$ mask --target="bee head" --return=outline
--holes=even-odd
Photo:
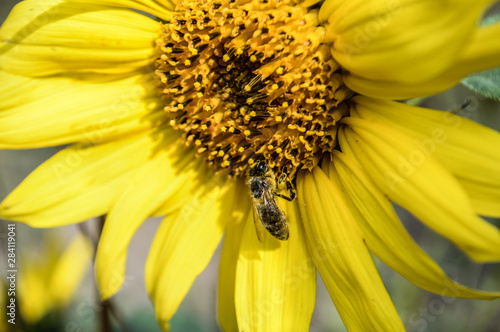
[[[251,177],[260,176],[264,176],[268,171],[268,166],[265,161],[261,159],[258,159],[249,167],[248,174]]]

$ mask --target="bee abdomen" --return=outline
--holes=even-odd
[[[284,241],[288,239],[289,237],[289,229],[287,224],[283,224],[280,226],[274,228],[276,229],[267,228],[267,229],[271,234],[272,235],[278,239]]]
[[[264,226],[270,234],[280,240],[287,240],[289,236],[289,229],[287,221],[285,217],[280,210],[267,209],[266,214],[266,219],[264,223]]]

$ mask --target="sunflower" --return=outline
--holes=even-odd
[[[417,286],[439,295],[490,300],[500,295],[473,290],[452,281],[412,239],[396,216],[391,201],[405,208],[433,230],[448,239],[476,263],[500,261],[500,231],[478,215],[500,217],[500,134],[452,113],[411,106],[394,100],[435,94],[456,84],[467,74],[500,65],[499,24],[478,28],[478,22],[492,1],[381,1],[199,0],[174,3],[167,0],[27,0],[16,6],[0,30],[1,96],[0,148],[19,149],[71,144],[32,172],[0,205],[0,216],[36,227],[56,227],[107,214],[95,261],[96,276],[103,300],[113,296],[123,284],[128,242],[146,218],[165,215],[152,243],[146,265],[146,288],[153,302],[159,324],[168,330],[169,322],[198,274],[205,268],[223,236],[217,307],[219,322],[224,331],[308,331],[315,301],[316,274],[318,270],[348,330],[404,331],[404,327],[379,276],[370,253]]]
[[[65,248],[59,233],[48,233],[34,246],[30,248],[25,245],[20,247],[21,251],[19,271],[18,293],[19,309],[23,321],[34,327],[48,314],[53,313],[66,307],[77,292],[79,287],[89,268],[93,252],[92,246],[88,239],[79,233],[74,236]]]

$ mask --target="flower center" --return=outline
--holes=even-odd
[[[319,26],[317,10],[291,5],[289,1],[269,0],[255,1],[241,0],[179,1],[170,23],[164,24],[161,36],[156,40],[159,57],[155,62],[160,92],[169,103],[165,110],[171,119],[170,124],[176,129],[182,131],[186,144],[194,146],[198,154],[204,156],[210,164],[226,170],[233,176],[240,176],[258,158],[263,158],[278,177],[284,173],[292,179],[300,168],[311,169],[316,166],[323,155],[335,147],[338,121],[349,112],[348,104],[344,102],[352,93],[342,82],[339,65],[331,57],[328,46],[323,43],[324,28]]]

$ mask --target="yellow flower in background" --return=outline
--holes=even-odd
[[[481,28],[476,25],[490,2],[456,1],[304,1],[184,1],[176,4],[160,0],[51,1],[27,0],[16,6],[0,30],[1,94],[0,148],[16,149],[71,144],[35,170],[0,204],[0,216],[36,227],[56,227],[107,214],[95,261],[97,281],[104,300],[114,295],[123,283],[128,243],[141,224],[150,216],[165,216],[155,236],[146,265],[146,288],[154,303],[157,319],[164,330],[197,276],[205,268],[224,234],[220,268],[218,310],[220,326],[226,331],[308,331],[315,301],[316,269],[320,273],[348,330],[400,331],[405,329],[377,272],[369,252],[416,285],[439,295],[492,300],[500,295],[473,290],[453,282],[408,235],[389,202],[400,204],[478,263],[500,261],[500,231],[478,215],[500,217],[500,151],[499,133],[450,113],[410,106],[391,100],[440,92],[472,72],[500,65],[500,43],[484,42],[500,32],[499,24]],[[264,231],[260,242],[253,225],[287,218],[289,239],[280,241]],[[249,197],[248,175],[261,165],[260,182]],[[130,9],[143,11],[158,18],[159,22]],[[296,188],[296,199],[290,202],[273,194],[292,198]],[[275,206],[273,214],[261,207]]]
[[[64,249],[61,240],[54,234],[47,234],[42,240],[39,248],[34,253],[25,247],[20,247],[20,262],[17,287],[19,312],[23,320],[29,324],[34,324],[43,318],[49,312],[65,308],[78,290],[82,281],[89,269],[93,253],[92,245],[87,238],[78,233]]]

